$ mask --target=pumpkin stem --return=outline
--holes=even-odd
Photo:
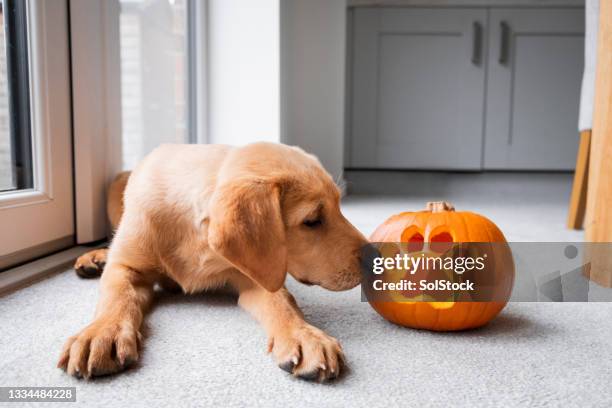
[[[432,213],[448,211],[455,211],[455,209],[453,205],[447,202],[443,201],[440,201],[436,202],[428,202],[426,206],[426,211],[431,211]]]

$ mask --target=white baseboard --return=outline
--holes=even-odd
[[[76,246],[51,255],[5,271],[0,273],[0,297],[6,294],[30,285],[54,274],[65,270],[71,267],[76,259],[81,255],[98,247]]]

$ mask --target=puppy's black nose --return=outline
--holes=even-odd
[[[361,248],[360,253],[360,265],[362,273],[370,273],[373,269],[374,259],[380,257],[381,253],[375,245],[368,243]]]

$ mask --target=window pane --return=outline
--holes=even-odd
[[[4,18],[3,8],[0,3],[1,10],[0,11],[0,191],[8,190],[16,188],[13,179],[13,175],[10,133],[9,118],[8,91],[8,85],[6,63],[6,54]]]
[[[0,0],[0,192],[13,190],[33,188],[33,180],[29,112],[29,103],[26,18],[26,9],[24,1],[7,0]]]
[[[123,169],[133,169],[140,159],[161,143],[181,143],[188,142],[187,77],[187,53],[186,0],[121,0],[121,13],[120,26],[123,146]]]

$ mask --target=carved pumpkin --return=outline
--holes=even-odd
[[[423,253],[442,253],[454,244],[465,243],[484,243],[475,246],[487,245],[488,250],[493,256],[485,269],[481,271],[492,284],[488,301],[428,301],[427,297],[416,297],[412,300],[405,298],[400,301],[392,297],[385,301],[368,299],[373,308],[386,319],[397,324],[414,328],[438,331],[454,331],[480,327],[495,317],[504,307],[510,297],[514,279],[514,266],[510,249],[503,234],[495,224],[483,216],[469,212],[455,212],[453,206],[444,202],[428,203],[426,211],[406,212],[392,216],[376,229],[370,238],[373,243],[387,242],[379,249],[382,256],[393,256],[394,246],[390,243],[399,243],[412,255]]]

